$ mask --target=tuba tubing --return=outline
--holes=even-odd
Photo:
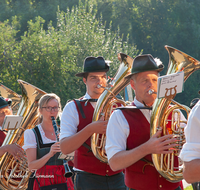
[[[116,95],[122,90],[129,84],[129,79],[125,79],[126,76],[131,73],[133,58],[132,58],[125,54],[119,52],[118,57],[118,58],[121,62],[119,67],[118,70],[113,78],[113,79],[107,86],[104,91],[99,98],[96,105],[93,115],[93,121],[98,121],[103,114],[105,120],[108,120],[112,111],[115,109],[112,109],[118,107],[118,104],[121,104],[125,106],[127,104],[122,100],[116,98]],[[91,137],[91,147],[92,151],[96,158],[105,163],[107,163],[108,162],[106,153],[105,152],[105,144],[106,136],[107,135],[94,133]]]
[[[152,159],[156,169],[166,179],[171,182],[177,182],[183,180],[182,167],[182,161],[178,160],[178,156],[183,145],[185,140],[184,137],[184,130],[180,128],[178,133],[175,129],[171,124],[171,128],[167,128],[168,117],[171,113],[172,115],[171,123],[173,123],[174,116],[173,113],[177,115],[177,110],[183,110],[189,115],[190,110],[187,106],[179,104],[173,100],[176,94],[174,94],[169,99],[166,95],[164,98],[156,99],[153,105],[151,118],[150,125],[150,132],[152,137],[157,131],[157,127],[160,126],[163,128],[163,135],[167,134],[171,134],[176,135],[177,139],[178,138],[182,140],[178,141],[177,147],[179,148],[179,151],[175,151],[171,154],[165,155],[167,154],[152,154]],[[165,46],[165,47],[169,54],[169,62],[168,66],[167,75],[179,72],[184,70],[184,83],[190,75],[196,70],[200,69],[200,62],[192,57],[174,48],[169,46]],[[178,166],[174,165],[176,160],[178,162]],[[186,121],[178,121],[183,123]]]
[[[2,146],[10,144],[15,143],[21,146],[24,144],[24,139],[23,134],[26,129],[30,129],[34,127],[37,121],[38,117],[37,111],[39,98],[46,93],[40,89],[24,81],[20,80],[18,80],[19,85],[20,84],[22,92],[21,100],[19,106],[17,113],[17,115],[23,116],[23,119],[19,128],[15,130],[9,130],[3,143]],[[13,189],[24,190],[27,188],[29,177],[32,173],[27,170],[28,166],[28,163],[27,159],[25,155],[20,160],[16,161],[14,160],[13,156],[7,153],[0,158],[0,169],[1,173],[0,184],[0,189],[6,190],[9,189]]]

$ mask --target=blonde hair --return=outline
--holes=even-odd
[[[53,99],[56,99],[58,102],[58,106],[59,104],[60,109],[57,116],[59,115],[61,108],[61,104],[59,96],[55,95],[57,94],[52,93],[48,93],[48,94],[43,95],[40,99],[38,103],[38,112],[39,116],[38,119],[38,123],[41,123],[43,118],[40,112],[39,113],[39,109],[43,109],[41,108],[48,104],[49,101]]]

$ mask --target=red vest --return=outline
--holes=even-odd
[[[75,152],[74,163],[75,168],[77,168],[86,172],[87,172],[103,176],[110,176],[118,173],[122,171],[119,171],[115,172],[111,170],[110,166],[106,163],[101,162],[100,160],[95,157],[92,151],[89,151],[89,149],[82,145],[82,146],[78,148]],[[89,101],[87,104],[87,106],[84,106],[85,102],[80,102],[86,117],[85,119],[82,117],[79,109],[75,101],[76,106],[79,116],[79,124],[77,127],[77,132],[81,130],[90,123],[92,122],[93,115],[94,109],[90,103]],[[91,143],[91,138],[88,138],[85,143],[90,147]]]
[[[153,166],[149,165],[148,166],[146,161],[139,160],[139,161],[128,167],[125,171],[125,184],[130,188],[132,188],[138,190],[175,190],[179,185],[180,187],[180,182],[176,183],[172,183],[168,181],[160,175],[158,171]],[[128,109],[125,109],[121,111],[124,115],[129,125],[130,132],[128,137],[127,140],[127,148],[128,150],[137,147],[142,144],[149,140],[150,136],[150,125],[141,111],[137,109],[132,110]],[[152,159],[151,155],[146,155],[145,159],[151,162],[152,162]]]
[[[4,132],[2,131],[0,131],[0,146],[1,146],[6,136]]]

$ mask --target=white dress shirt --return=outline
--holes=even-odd
[[[35,134],[32,129],[27,129],[26,131],[25,129],[24,136],[24,144],[22,148],[25,150],[27,150],[29,148],[35,148],[37,147],[37,143],[36,139]],[[40,132],[43,143],[46,144],[56,142],[55,140],[52,140],[46,137],[45,134],[45,133],[42,128],[40,124],[39,123],[38,128]]]
[[[184,130],[186,139],[186,142],[183,147],[179,156],[183,161],[190,161],[196,159],[200,159],[200,100],[193,108],[190,113],[189,116],[187,125]]]
[[[73,135],[77,133],[77,127],[79,124],[79,117],[78,112],[75,105],[74,101],[70,101],[70,102],[66,104],[63,110],[61,118],[60,133],[60,137],[59,135],[60,140],[66,137],[72,136]],[[87,92],[83,98],[84,99],[91,99],[91,98]],[[96,103],[96,102],[90,102],[95,109]]]

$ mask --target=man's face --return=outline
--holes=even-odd
[[[93,72],[88,74],[87,79],[85,78],[83,78],[83,82],[86,84],[87,92],[91,97],[92,98],[99,98],[99,97],[102,93],[104,90],[103,88],[99,88],[98,85],[100,85],[104,87],[106,86],[107,79],[106,78],[106,72]]]
[[[6,115],[13,115],[11,108],[8,106],[5,107],[0,109],[0,126],[4,125],[3,124],[3,120],[4,121]]]
[[[133,81],[131,78],[130,83],[132,87],[135,91],[136,99],[142,103],[144,102],[147,105],[151,107],[154,102],[157,96],[156,94],[151,94],[151,95],[148,93],[150,89],[155,90],[153,91],[157,92],[157,88],[158,72],[154,71],[146,71],[148,72],[144,72],[138,73]]]

